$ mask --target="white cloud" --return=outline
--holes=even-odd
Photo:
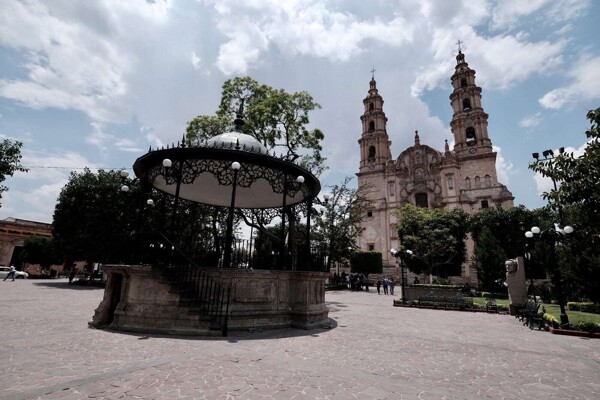
[[[590,0],[529,0],[527,1],[499,1],[493,6],[492,19],[490,25],[492,29],[512,29],[519,23],[522,18],[534,19],[535,23],[556,24],[563,23],[578,17],[590,7]]]
[[[506,89],[526,80],[535,74],[544,73],[552,70],[562,63],[561,53],[565,45],[564,42],[551,43],[547,41],[535,42],[526,42],[526,35],[518,33],[514,35],[483,37],[471,29],[465,29],[461,37],[465,38],[466,43],[465,47],[466,61],[477,70],[477,85],[484,86],[487,90],[496,89]],[[443,54],[435,57],[435,62],[421,70],[411,88],[413,95],[419,95],[425,90],[431,90],[447,79],[449,59],[449,53]],[[433,47],[448,48],[449,38],[456,36],[449,32],[441,33],[434,37]]]
[[[510,181],[510,176],[515,174],[516,170],[512,162],[505,159],[503,155],[500,147],[496,146],[492,146],[494,151],[497,152],[496,164],[497,176],[499,182],[505,185],[508,185]]]
[[[131,111],[127,76],[132,73],[135,57],[126,49],[133,30],[122,31],[146,23],[161,24],[165,22],[171,1],[148,2],[141,0],[124,2],[119,1],[48,4],[38,1],[14,1],[0,13],[0,44],[20,51],[28,56],[24,66],[27,72],[26,78],[0,80],[0,96],[13,100],[27,107],[37,109],[52,108],[83,111],[95,121],[112,122],[122,122],[130,115]]]
[[[29,172],[17,172],[5,182],[10,190],[4,193],[0,210],[0,218],[5,218],[11,216],[39,221],[50,222],[59,193],[67,182],[71,171],[81,172],[84,166],[95,170],[97,166],[80,154],[69,151],[62,153],[57,153],[33,151],[26,148],[23,150],[21,164],[29,168]]]
[[[552,90],[539,99],[539,103],[545,108],[552,109],[558,109],[569,104],[576,104],[582,101],[594,100],[600,98],[600,57],[596,57],[589,59],[582,58],[579,62],[574,63],[573,68],[566,74],[571,79],[571,83],[565,86]]]
[[[396,47],[411,40],[414,34],[411,21],[407,21],[401,14],[397,14],[389,21],[378,19],[363,21],[353,14],[329,10],[322,2],[314,0],[302,0],[293,2],[268,1],[239,3],[234,1],[220,1],[213,3],[218,16],[217,28],[230,39],[220,46],[217,66],[225,74],[245,73],[260,64],[264,55],[271,46],[286,55],[306,55],[326,58],[332,61],[347,61],[364,51],[362,44],[369,40],[388,44]]]
[[[542,117],[540,112],[537,112],[537,113],[523,117],[519,123],[519,126],[530,129],[538,126],[542,121]]]
[[[521,17],[528,16],[542,7],[547,0],[530,0],[528,1],[501,1],[496,4],[493,10],[491,23],[491,27],[495,29],[502,29],[511,28],[515,26]]]

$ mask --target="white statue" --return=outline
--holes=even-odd
[[[508,290],[511,314],[513,314],[515,306],[524,306],[527,300],[527,293],[526,280],[524,266],[524,262],[522,257],[518,257],[517,259],[510,259],[505,262],[506,272],[506,281],[508,286]]]

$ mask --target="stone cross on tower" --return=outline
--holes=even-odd
[[[456,45],[457,43],[459,54],[461,51],[461,44],[465,43],[463,42],[459,39],[458,38]]]

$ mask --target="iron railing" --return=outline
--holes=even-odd
[[[145,237],[143,241],[146,247],[146,251],[138,254],[141,263],[148,264],[157,269],[163,278],[171,284],[172,289],[180,293],[182,303],[187,305],[193,311],[205,316],[209,319],[211,329],[220,330],[223,336],[227,335],[229,307],[231,295],[231,285],[226,285],[216,280],[208,274],[207,269],[197,264],[181,251],[162,233],[156,232]]]

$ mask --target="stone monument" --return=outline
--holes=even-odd
[[[505,262],[506,272],[506,281],[508,286],[509,302],[509,311],[511,315],[515,315],[516,309],[525,305],[527,298],[527,293],[526,280],[524,266],[524,262],[522,257],[518,257],[515,259],[510,259]]]

